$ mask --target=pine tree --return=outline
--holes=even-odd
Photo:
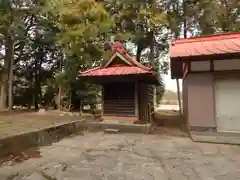
[[[104,45],[106,40],[110,38],[109,33],[110,29],[115,25],[108,13],[103,6],[103,4],[94,0],[64,0],[60,2],[52,1],[51,4],[52,9],[51,12],[55,15],[56,19],[57,26],[60,31],[58,34],[58,44],[62,47],[64,52],[66,56],[66,60],[64,64],[64,71],[61,76],[62,80],[62,87],[65,87],[65,92],[70,93],[69,100],[75,98],[79,99],[79,101],[83,101],[83,99],[90,99],[87,101],[91,104],[95,104],[91,101],[97,100],[96,99],[98,88],[88,84],[81,78],[76,81],[77,73],[78,71],[82,71],[92,67],[100,64],[104,54]]]

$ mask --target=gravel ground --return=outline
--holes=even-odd
[[[43,147],[37,150],[40,155],[15,165],[10,162],[6,162],[0,169],[0,179],[3,180],[155,180],[234,180],[240,180],[240,146],[210,144],[204,143],[195,143],[186,137],[173,137],[165,135],[122,134],[117,134],[113,135],[100,133],[87,133],[83,136],[80,135],[64,139],[50,146]]]

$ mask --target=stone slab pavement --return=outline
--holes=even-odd
[[[240,180],[240,146],[202,143],[193,143],[190,138],[182,137],[173,137],[161,135],[127,134],[106,134],[99,132],[97,133],[87,133],[83,136],[79,135],[67,138],[55,143],[51,146],[46,146],[39,149],[40,153],[40,157],[30,159],[21,163],[13,165],[9,162],[3,164],[0,168],[0,180],[189,180]]]

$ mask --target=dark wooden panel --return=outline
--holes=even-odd
[[[113,107],[118,106],[124,107],[125,106],[126,107],[130,107],[134,106],[135,102],[134,104],[134,101],[125,102],[119,101],[120,102],[116,101],[106,101],[104,102],[105,106],[115,106]]]
[[[104,109],[113,109],[117,108],[121,110],[128,109],[134,109],[135,105],[134,107],[134,104],[129,105],[131,104],[127,105],[119,105],[105,104],[104,107]]]
[[[137,117],[135,115],[124,113],[115,113],[113,114],[109,113],[105,113],[104,116],[108,116],[121,117]]]
[[[104,104],[104,114],[107,115],[112,115],[133,116],[135,115],[135,106],[134,101],[105,101]]]
[[[140,83],[139,86],[139,119],[143,122],[148,122],[148,84],[144,83]]]
[[[115,109],[113,110],[105,110],[104,113],[105,115],[114,114],[125,115],[132,116],[136,115],[134,113],[134,111],[127,110],[121,111],[116,111]]]
[[[105,84],[104,87],[104,100],[134,100],[134,84],[132,83],[112,83],[110,84]]]
[[[116,103],[124,103],[125,104],[134,103],[134,100],[105,100],[105,102]]]
[[[135,100],[134,92],[135,88],[133,83],[110,83],[112,84],[108,84],[104,85],[104,98],[103,113],[104,115],[123,116],[135,116]]]

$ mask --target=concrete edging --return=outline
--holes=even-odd
[[[58,141],[63,138],[67,136],[81,132],[85,129],[85,123],[84,119],[79,121],[75,121],[68,123],[61,124],[46,128],[39,129],[34,131],[23,133],[16,135],[0,139],[0,157],[6,156],[11,154],[18,153],[27,149],[34,147],[49,145],[50,145],[54,142]]]
[[[199,142],[212,143],[225,144],[240,145],[240,133],[236,133],[220,132],[199,132],[191,131],[189,132],[191,137],[194,142]]]

